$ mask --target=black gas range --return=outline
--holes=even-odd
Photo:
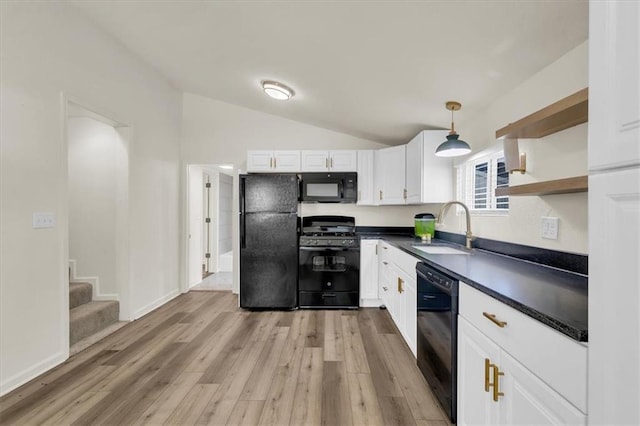
[[[302,219],[302,232],[299,242],[299,279],[298,284],[300,308],[359,308],[359,286],[360,246],[358,237],[355,232],[355,217],[339,216],[309,216]]]

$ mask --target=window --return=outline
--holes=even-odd
[[[509,185],[509,173],[506,168],[503,152],[498,152],[493,154],[474,159],[462,164],[457,167],[457,199],[463,201],[470,209],[474,213],[487,213],[504,214],[508,213],[509,205],[509,199],[507,196],[501,197],[495,197],[495,188],[500,187],[504,187]]]

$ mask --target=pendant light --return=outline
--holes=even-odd
[[[450,101],[446,103],[446,108],[451,111],[452,119],[450,132],[447,136],[447,140],[440,144],[436,150],[435,155],[441,157],[453,157],[465,155],[471,152],[471,149],[467,142],[458,139],[459,137],[454,127],[453,112],[461,109],[461,103],[454,101]]]

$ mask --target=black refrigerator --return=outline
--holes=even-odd
[[[299,228],[298,211],[298,177],[294,174],[249,174],[240,176],[240,307],[252,309],[292,309],[297,307],[298,257],[298,232]]]

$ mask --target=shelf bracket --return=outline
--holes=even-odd
[[[519,172],[524,175],[526,171],[526,153],[519,154],[518,138],[505,138],[503,141],[503,149],[505,157],[506,168],[509,173]]]

